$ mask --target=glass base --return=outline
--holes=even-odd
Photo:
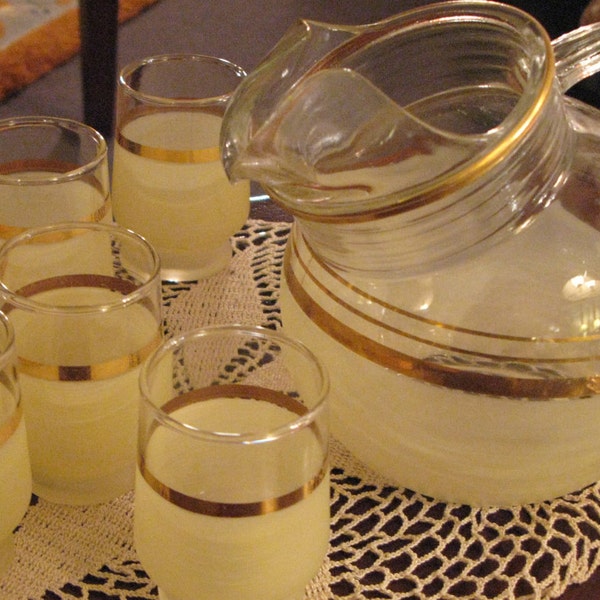
[[[207,278],[218,273],[226,268],[231,261],[232,253],[231,243],[228,239],[225,243],[216,249],[209,252],[181,252],[158,249],[161,261],[161,277],[163,281],[173,281],[177,282],[186,281],[194,281]]]
[[[15,550],[12,532],[10,535],[3,540],[0,540],[0,579],[7,573],[15,557]]]
[[[77,483],[67,482],[63,485],[49,485],[34,479],[33,486],[33,493],[47,501],[59,504],[84,506],[109,502],[133,489],[135,473],[133,467],[113,475],[110,479],[106,478]]]

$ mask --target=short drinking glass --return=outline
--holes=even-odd
[[[23,413],[21,405],[17,375],[13,328],[5,315],[0,312],[0,578],[6,573],[13,559],[14,549],[12,534],[21,520],[29,505],[32,489],[32,482]]]
[[[0,289],[5,301],[4,307],[15,328],[18,369],[32,465],[34,492],[47,500],[70,504],[89,504],[107,501],[134,487],[139,390],[138,381],[140,366],[161,341],[161,292],[159,259],[149,244],[140,236],[113,224],[87,223],[66,223],[42,228],[35,228],[8,241],[0,250]]]
[[[230,237],[242,227],[249,213],[249,181],[230,184],[220,160],[220,132],[223,115],[231,94],[245,75],[241,68],[223,59],[200,55],[178,54],[151,57],[123,68],[118,81],[117,126],[114,154],[113,197],[115,218],[119,223],[144,235],[157,250],[161,258],[163,279],[178,281],[202,279],[222,270],[229,264],[232,253]]]
[[[111,222],[112,218],[109,188],[109,172],[106,141],[96,130],[78,122],[61,118],[36,116],[0,120],[0,244],[30,227],[42,226],[67,221]]]
[[[327,406],[328,379],[319,362],[305,346],[271,330],[235,326],[215,326],[186,333],[167,342],[153,355],[140,374],[142,393],[134,520],[135,544],[141,563],[158,586],[163,600],[277,600],[302,599],[306,586],[319,570],[328,547],[330,523]]]

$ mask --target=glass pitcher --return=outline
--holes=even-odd
[[[440,499],[480,505],[506,505],[544,500],[578,489],[600,478],[600,111],[563,95],[574,83],[600,69],[600,27],[590,25],[551,42],[541,25],[523,11],[493,1],[461,0],[428,5],[367,26],[339,26],[303,21],[292,28],[236,93],[226,115],[222,136],[223,160],[230,177],[257,179],[274,199],[294,215],[295,223],[287,249],[281,295],[283,325],[321,354],[332,375],[333,432],[356,455],[392,481]]]

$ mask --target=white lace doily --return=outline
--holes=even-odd
[[[449,600],[536,600],[557,598],[570,583],[585,582],[600,563],[600,483],[551,502],[508,509],[483,509],[440,503],[411,491],[394,487],[361,465],[339,444],[334,442],[332,460],[332,530],[330,550],[319,575],[306,591],[308,600],[350,599]],[[11,571],[0,584],[0,600],[157,600],[157,590],[137,560],[132,539],[132,492],[108,504],[83,508],[59,506],[36,499],[16,534],[17,559]],[[165,321],[168,334],[212,323],[234,322],[279,328],[278,293],[283,253],[290,224],[251,221],[235,239],[235,253],[229,270],[199,284],[167,285],[164,289]]]

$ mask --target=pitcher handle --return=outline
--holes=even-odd
[[[562,35],[552,41],[555,58],[556,74],[561,90],[565,92],[578,82],[600,71],[600,22],[578,28]]]

